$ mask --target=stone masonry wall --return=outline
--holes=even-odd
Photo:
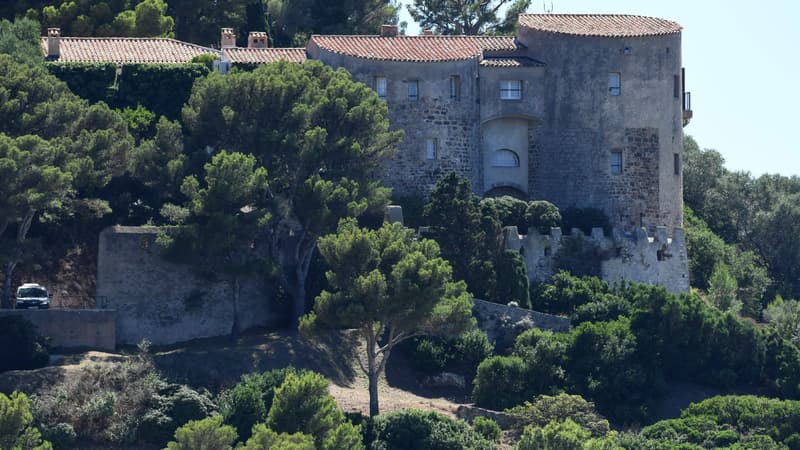
[[[675,293],[689,292],[688,261],[683,230],[677,227],[669,238],[665,227],[657,227],[655,235],[649,237],[645,228],[637,228],[633,233],[626,233],[618,229],[614,229],[611,236],[605,236],[601,228],[593,228],[591,236],[584,236],[578,229],[572,230],[572,236],[580,235],[589,244],[597,245],[602,254],[613,255],[601,262],[601,278],[610,283],[628,281],[663,286],[669,291]],[[549,235],[530,234],[526,235],[519,235],[516,227],[506,227],[505,232],[505,240],[507,248],[521,253],[526,264],[529,279],[534,282],[547,281],[553,274],[553,259],[567,236],[563,236],[560,228],[553,228]]]
[[[40,333],[51,338],[51,343],[56,349],[83,350],[87,349],[92,350],[113,351],[116,345],[115,338],[115,312],[110,310],[87,310],[49,309],[47,310],[8,310],[0,311],[0,316],[7,316],[16,315],[21,316],[35,325]]]
[[[230,335],[234,318],[232,292],[228,282],[210,281],[192,271],[190,267],[165,261],[161,256],[161,250],[155,242],[158,231],[156,227],[111,227],[100,233],[97,284],[97,296],[107,298],[108,308],[116,310],[116,331],[118,344],[135,344],[147,337],[154,345],[165,345],[200,338]],[[243,330],[254,327],[274,325],[279,318],[271,307],[271,292],[262,280],[248,279],[241,282],[238,306],[239,328]]]

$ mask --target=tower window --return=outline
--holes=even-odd
[[[504,100],[518,100],[522,98],[522,80],[500,80],[500,98]]]
[[[502,149],[494,152],[492,156],[491,162],[491,166],[493,167],[512,168],[519,167],[520,163],[518,155],[514,151],[507,149]]]
[[[676,175],[680,175],[681,171],[681,161],[680,154],[676,153],[674,153],[674,174]]]
[[[407,83],[407,87],[408,99],[411,101],[417,101],[419,97],[419,82],[416,80],[409,80]]]
[[[437,159],[438,145],[438,139],[426,139],[425,144],[425,159],[429,160],[433,160]]]
[[[621,73],[617,72],[609,72],[609,94],[612,96],[619,96],[621,93]]]
[[[611,153],[611,163],[610,168],[612,174],[621,174],[623,170],[623,166],[622,153],[620,150],[613,150]]]
[[[387,77],[375,77],[375,89],[379,98],[386,99],[387,93]]]
[[[460,76],[456,75],[450,76],[449,92],[450,90],[450,99],[456,101],[460,100],[460,96],[461,84]]]

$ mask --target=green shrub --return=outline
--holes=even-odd
[[[263,424],[257,424],[253,429],[252,435],[241,449],[246,450],[264,450],[268,449],[281,450],[316,450],[313,437],[302,433],[286,434],[288,433],[278,433],[268,428]]]
[[[442,339],[434,337],[422,337],[417,340],[416,345],[412,354],[411,362],[412,366],[417,370],[427,374],[434,374],[442,371],[452,358],[451,346]]]
[[[528,233],[537,232],[541,234],[549,234],[552,227],[561,227],[562,217],[560,211],[554,204],[546,201],[530,201],[526,213],[526,220],[529,228]]]
[[[568,271],[558,271],[549,283],[543,283],[532,286],[531,291],[531,297],[533,305],[533,309],[554,314],[572,314],[578,306],[594,302],[605,302],[611,291],[607,283],[597,277],[571,275]]]
[[[554,421],[549,423],[543,427],[530,426],[526,428],[515,450],[580,450],[584,448],[584,444],[590,439],[591,434],[569,419],[563,421]]]
[[[157,444],[162,444],[166,442],[173,436],[176,429],[190,421],[204,419],[216,411],[216,406],[207,392],[202,393],[183,385],[170,384],[161,389],[154,399],[155,405],[144,414],[138,428],[137,435],[140,440]]]
[[[48,339],[39,334],[32,323],[19,315],[0,317],[0,356],[0,372],[11,370],[24,370],[40,368],[48,364],[49,359],[48,346]]]
[[[52,448],[49,442],[42,442],[40,432],[34,427],[30,426],[33,420],[28,399],[25,394],[17,392],[13,392],[10,397],[0,392],[0,449],[39,449],[43,450]]]
[[[543,427],[552,422],[562,422],[569,419],[588,431],[593,437],[602,437],[610,431],[610,423],[596,411],[593,403],[587,401],[580,396],[561,393],[554,396],[542,395],[535,398],[533,402],[526,402],[505,412],[515,419],[515,427],[524,428],[530,425],[537,427]]]
[[[192,58],[191,63],[196,64],[201,64],[207,67],[211,71],[213,70],[214,62],[220,59],[215,55],[208,53],[203,53]]]
[[[277,369],[261,373],[256,373],[243,375],[240,382],[231,389],[220,394],[220,409],[225,422],[235,427],[239,436],[243,439],[247,439],[250,435],[253,425],[266,420],[273,401],[275,391],[285,380],[288,374],[295,374],[295,369],[291,367]]]
[[[524,360],[517,356],[495,356],[485,360],[478,366],[472,394],[473,400],[480,406],[496,410],[500,410],[514,406],[527,397],[527,366]]]
[[[42,427],[41,431],[43,439],[44,439],[50,442],[56,450],[73,448],[77,438],[77,435],[72,425],[65,423],[60,423],[50,427]]]
[[[497,213],[497,217],[503,227],[512,226],[517,226],[519,234],[528,234],[528,228],[527,214],[528,210],[528,203],[522,200],[509,196],[502,196],[500,197],[483,199],[480,203],[492,205]]]
[[[289,373],[282,385],[275,390],[274,398],[265,424],[271,429],[278,432],[292,434],[300,432],[313,437],[317,447],[323,450],[358,450],[362,445],[360,428],[348,423],[332,396],[328,392],[329,382],[316,372],[305,372],[300,374]]]
[[[487,440],[463,421],[451,419],[438,413],[413,410],[407,410],[378,416],[374,420],[373,432],[375,437],[369,448],[373,450],[406,450],[415,449],[438,450],[487,450],[495,448],[493,443]]]
[[[502,432],[500,426],[494,420],[479,416],[474,419],[472,424],[473,428],[485,438],[490,441],[497,442],[500,438]]]
[[[511,250],[505,250],[500,255],[496,264],[497,278],[497,285],[493,300],[498,303],[507,304],[512,301],[517,303],[520,307],[528,309],[531,307],[529,281],[525,262],[519,252]]]
[[[494,346],[484,331],[476,328],[468,331],[456,338],[454,343],[455,351],[455,356],[452,363],[456,366],[453,371],[461,373],[471,378],[475,377],[477,369],[481,362],[490,357],[494,351]]]
[[[214,416],[198,421],[191,421],[175,431],[175,440],[168,443],[167,449],[172,450],[230,450],[237,437],[235,429],[231,426],[227,425],[223,425],[223,418],[220,416]]]

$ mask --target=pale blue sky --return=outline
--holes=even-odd
[[[661,17],[678,22],[683,26],[683,64],[686,69],[687,90],[691,92],[694,117],[684,131],[694,137],[703,148],[712,148],[721,152],[729,169],[747,171],[757,176],[766,173],[779,173],[783,175],[800,175],[800,53],[800,0],[729,1],[717,0],[552,0],[553,13],[622,13]],[[400,18],[409,22],[409,34],[418,34],[418,29],[405,11]],[[543,13],[543,0],[534,0],[529,12]],[[546,0],[547,8],[551,6],[551,0]]]

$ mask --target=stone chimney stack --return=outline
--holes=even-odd
[[[236,42],[235,35],[232,28],[221,28],[221,48],[236,47]]]
[[[266,32],[250,32],[248,38],[248,48],[268,48],[268,41]]]
[[[426,36],[433,36],[434,34],[432,30],[430,29],[424,29],[423,31],[423,35]]]
[[[383,37],[394,37],[398,36],[398,25],[393,25],[385,24],[381,26],[381,32],[380,36]]]
[[[60,56],[60,28],[48,28],[47,41],[47,59],[58,59]]]

